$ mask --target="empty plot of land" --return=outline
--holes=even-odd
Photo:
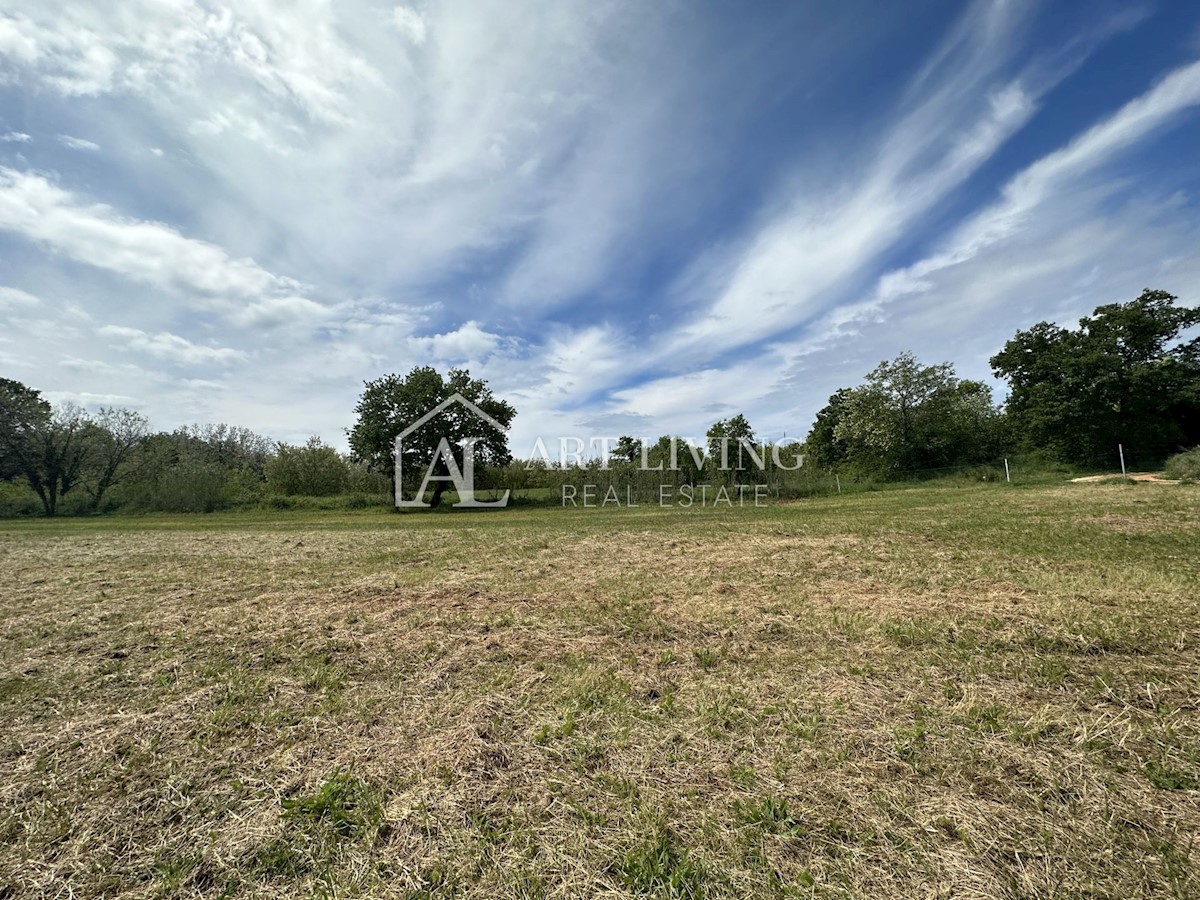
[[[1087,484],[1050,488],[919,489],[738,510],[517,510],[480,514],[293,514],[0,523],[0,896],[777,897],[1200,897],[1200,490],[1186,485]]]

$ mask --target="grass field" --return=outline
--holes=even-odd
[[[587,897],[1200,897],[1200,487],[1120,484],[903,490],[730,511],[517,509],[496,513],[406,514],[378,511],[0,522],[0,897],[188,896]]]

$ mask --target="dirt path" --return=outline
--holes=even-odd
[[[1102,482],[1127,478],[1131,481],[1165,484],[1179,484],[1179,480],[1164,479],[1162,473],[1142,472],[1140,473],[1129,473],[1126,477],[1118,473],[1083,477],[1072,479],[1072,483],[1083,483]]]

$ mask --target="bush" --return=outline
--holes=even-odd
[[[335,449],[324,444],[319,437],[313,436],[302,448],[279,442],[274,455],[266,462],[266,476],[269,487],[273,493],[286,496],[333,496],[343,493],[351,482],[351,472],[346,462]]]
[[[41,515],[43,508],[40,499],[26,484],[15,482],[0,482],[0,517],[26,516]]]
[[[1200,446],[1190,451],[1178,454],[1172,457],[1167,461],[1164,472],[1165,476],[1170,479],[1188,482],[1200,481]]]
[[[134,507],[146,511],[169,512],[212,512],[226,507],[228,503],[225,491],[226,481],[225,473],[218,465],[191,462],[166,469],[155,481],[139,485],[139,493],[133,503]]]

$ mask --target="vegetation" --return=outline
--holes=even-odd
[[[12,380],[0,382],[0,400],[6,416],[0,435],[0,515],[92,513],[122,509],[134,512],[205,512],[260,505],[290,506],[295,498],[339,498],[335,506],[350,507],[389,502],[390,480],[347,458],[315,437],[300,447],[274,442],[248,429],[219,424],[180,428],[173,432],[152,433],[147,419],[134,411],[104,407],[96,417],[70,404],[54,410],[36,392]]]
[[[352,480],[352,470],[350,464],[334,448],[327,445],[317,436],[312,436],[303,447],[294,447],[282,442],[276,445],[275,452],[266,462],[265,474],[268,485],[273,492],[287,496],[329,497],[345,493]]]
[[[818,461],[827,466],[842,466],[885,479],[905,474],[926,473],[950,467],[992,462],[1002,455],[1002,419],[992,403],[990,388],[978,382],[958,380],[949,364],[923,367],[912,354],[904,353],[892,361],[883,362],[867,376],[864,386],[836,392],[818,416],[807,445]]]
[[[1013,433],[1028,447],[1049,450],[1060,458],[1086,465],[1109,465],[1118,442],[1136,450],[1137,458],[1148,464],[1161,463],[1169,454],[1200,443],[1200,337],[1182,342],[1183,331],[1200,323],[1200,309],[1179,308],[1176,297],[1163,291],[1147,290],[1130,303],[1099,306],[1091,317],[1082,318],[1076,331],[1043,322],[1017,334],[991,362],[997,375],[1008,380],[1012,392],[1006,405]]]
[[[1165,478],[1189,482],[1200,481],[1200,447],[1174,456],[1167,461],[1164,472]]]
[[[713,423],[703,438],[621,436],[603,451],[590,446],[576,459],[513,460],[506,433],[517,412],[466,370],[423,367],[365,382],[345,457],[315,436],[302,446],[277,443],[244,428],[210,424],[152,434],[145,418],[129,410],[103,409],[95,416],[73,405],[52,408],[35,389],[0,378],[0,515],[93,513],[113,510],[203,512],[268,505],[346,508],[392,503],[396,436],[404,434],[399,474],[404,498],[426,491],[434,507],[447,495],[453,465],[460,473],[470,461],[477,489],[511,489],[518,500],[557,503],[586,489],[599,501],[645,503],[680,497],[752,497],[760,489],[779,499],[813,496],[908,480],[948,477],[990,482],[1007,476],[1019,455],[1021,478],[1057,465],[1088,470],[1115,468],[1119,444],[1131,468],[1148,468],[1200,442],[1200,337],[1185,340],[1188,329],[1200,324],[1200,310],[1179,307],[1173,294],[1148,290],[1130,303],[1101,306],[1074,331],[1043,322],[1019,333],[991,360],[994,372],[1009,381],[1010,395],[997,407],[986,384],[957,377],[951,363],[925,365],[909,352],[882,362],[858,386],[838,389],[819,412],[803,446],[763,445],[742,413]],[[1188,472],[1186,455],[1172,469]]]
[[[432,367],[417,367],[403,378],[393,374],[367,383],[355,411],[357,420],[349,436],[354,457],[391,480],[395,475],[394,442],[397,436],[418,423],[428,414],[458,394],[498,424],[492,424],[461,404],[450,404],[426,427],[419,427],[404,438],[400,460],[402,488],[408,497],[420,487],[433,462],[438,477],[448,474],[448,464],[440,449],[444,445],[461,471],[464,464],[463,442],[476,437],[474,456],[482,466],[500,466],[512,461],[505,430],[511,423],[516,411],[508,403],[495,397],[483,380],[471,378],[467,370],[451,369],[446,379]],[[446,486],[446,481],[437,481],[430,505],[438,506]]]
[[[1063,484],[1070,467],[1096,465],[1118,440],[1160,457],[1197,443],[1197,343],[1180,340],[1195,317],[1154,291],[1129,304],[1102,307],[1075,332],[1042,324],[1019,334],[992,362],[1013,388],[1003,409],[983,385],[904,353],[829,398],[803,448],[764,451],[743,414],[715,422],[702,439],[620,437],[607,459],[513,461],[504,433],[516,412],[465,371],[422,369],[365,383],[347,457],[315,437],[298,447],[224,424],[156,432],[135,411],[51,406],[31,387],[0,379],[0,513],[41,513],[54,519],[0,522],[0,722],[0,896],[761,897],[1055,896],[1187,898],[1200,895],[1200,560],[1200,496],[1190,484]],[[466,439],[479,437],[477,484],[511,487],[518,502],[505,515],[396,516],[387,511],[394,475],[411,497],[428,474],[464,466]],[[433,427],[406,434],[400,473],[393,470],[393,437],[458,392],[497,424],[456,405]],[[1168,476],[1200,480],[1200,449],[1171,457]],[[762,484],[775,499],[808,496],[806,503],[741,503],[737,490]],[[541,510],[584,482],[593,485],[593,503]],[[1000,457],[1016,451],[1017,484],[1004,484]],[[122,509],[140,517],[57,517]],[[660,504],[664,489],[695,501]]]
[[[740,510],[509,510],[505,515],[395,515],[380,509],[0,521],[0,758],[0,881],[9,896],[371,897],[925,897],[1200,897],[1200,492],[1191,486],[1118,483],[1026,487],[978,482],[949,489],[928,486]]]

